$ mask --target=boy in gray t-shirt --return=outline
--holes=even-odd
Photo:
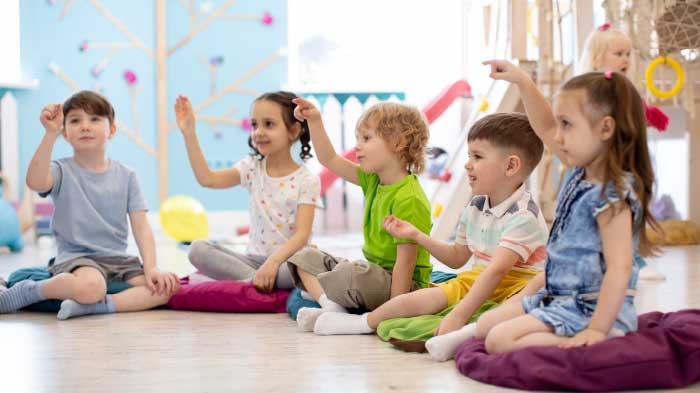
[[[28,167],[26,184],[33,190],[44,196],[51,195],[55,204],[52,229],[56,237],[58,252],[54,262],[49,268],[53,278],[43,281],[23,280],[0,294],[0,313],[12,312],[45,299],[64,299],[57,317],[62,320],[80,315],[144,310],[165,304],[179,288],[178,278],[172,273],[161,272],[156,269],[154,237],[146,216],[147,209],[135,173],[124,165],[105,157],[106,143],[115,135],[114,109],[104,97],[89,91],[82,91],[70,97],[65,103],[48,105],[41,111],[40,120],[46,132]],[[50,162],[53,147],[60,134],[73,148],[74,156]],[[125,281],[134,287],[114,295],[106,295],[106,281]],[[136,256],[126,254],[128,232],[127,216],[143,262]]]

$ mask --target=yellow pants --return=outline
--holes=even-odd
[[[458,276],[446,282],[435,285],[443,290],[448,300],[448,306],[454,305],[463,299],[468,293],[481,273],[487,268],[483,265],[475,264],[472,269],[458,274]],[[530,269],[511,269],[503,278],[488,299],[499,303],[516,294],[523,289],[532,278],[541,271]]]

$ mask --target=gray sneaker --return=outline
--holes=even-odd
[[[4,291],[8,290],[7,285],[7,283],[4,278],[0,276],[0,293],[4,292]]]

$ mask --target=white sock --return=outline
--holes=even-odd
[[[312,295],[307,292],[303,290],[300,291],[302,299],[306,300],[315,301],[315,300]]]
[[[444,361],[452,359],[460,345],[467,340],[475,336],[476,328],[476,323],[474,322],[465,326],[458,330],[445,334],[433,337],[426,342],[426,347],[432,359],[438,361]]]
[[[324,312],[323,308],[303,307],[298,310],[297,317],[296,319],[299,330],[305,332],[310,332],[314,330],[314,326],[316,322],[318,317]]]
[[[323,312],[338,312],[347,313],[347,310],[345,308],[329,299],[326,294],[322,294],[319,299],[318,302],[324,310]]]
[[[322,294],[317,302],[321,305],[321,308],[309,308],[305,307],[300,309],[297,314],[297,324],[300,331],[309,332],[314,330],[314,326],[318,317],[322,314],[328,312],[343,313],[347,313],[346,309],[338,304],[327,298],[326,294]]]
[[[316,321],[315,325],[313,329],[314,333],[318,335],[362,334],[369,334],[375,331],[369,326],[367,321],[368,313],[357,315],[345,313],[327,312],[319,316]]]

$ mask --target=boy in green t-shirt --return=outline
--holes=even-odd
[[[301,308],[297,316],[297,323],[302,331],[312,331],[318,316],[325,312],[346,312],[346,308],[361,308],[373,310],[391,298],[427,286],[432,268],[427,251],[410,239],[396,239],[383,229],[383,221],[386,216],[393,215],[413,224],[421,232],[429,234],[431,227],[430,206],[416,176],[424,169],[425,148],[428,140],[428,127],[421,113],[415,108],[395,103],[379,103],[367,110],[359,119],[356,132],[358,165],[337,154],[325,131],[320,112],[309,102],[301,98],[293,100],[297,105],[295,115],[299,120],[308,122],[314,148],[321,163],[346,181],[361,186],[365,200],[363,227],[364,242],[363,253],[367,261],[350,261],[332,256],[314,247],[306,247],[291,257],[288,263],[296,286],[310,293],[322,308]]]

